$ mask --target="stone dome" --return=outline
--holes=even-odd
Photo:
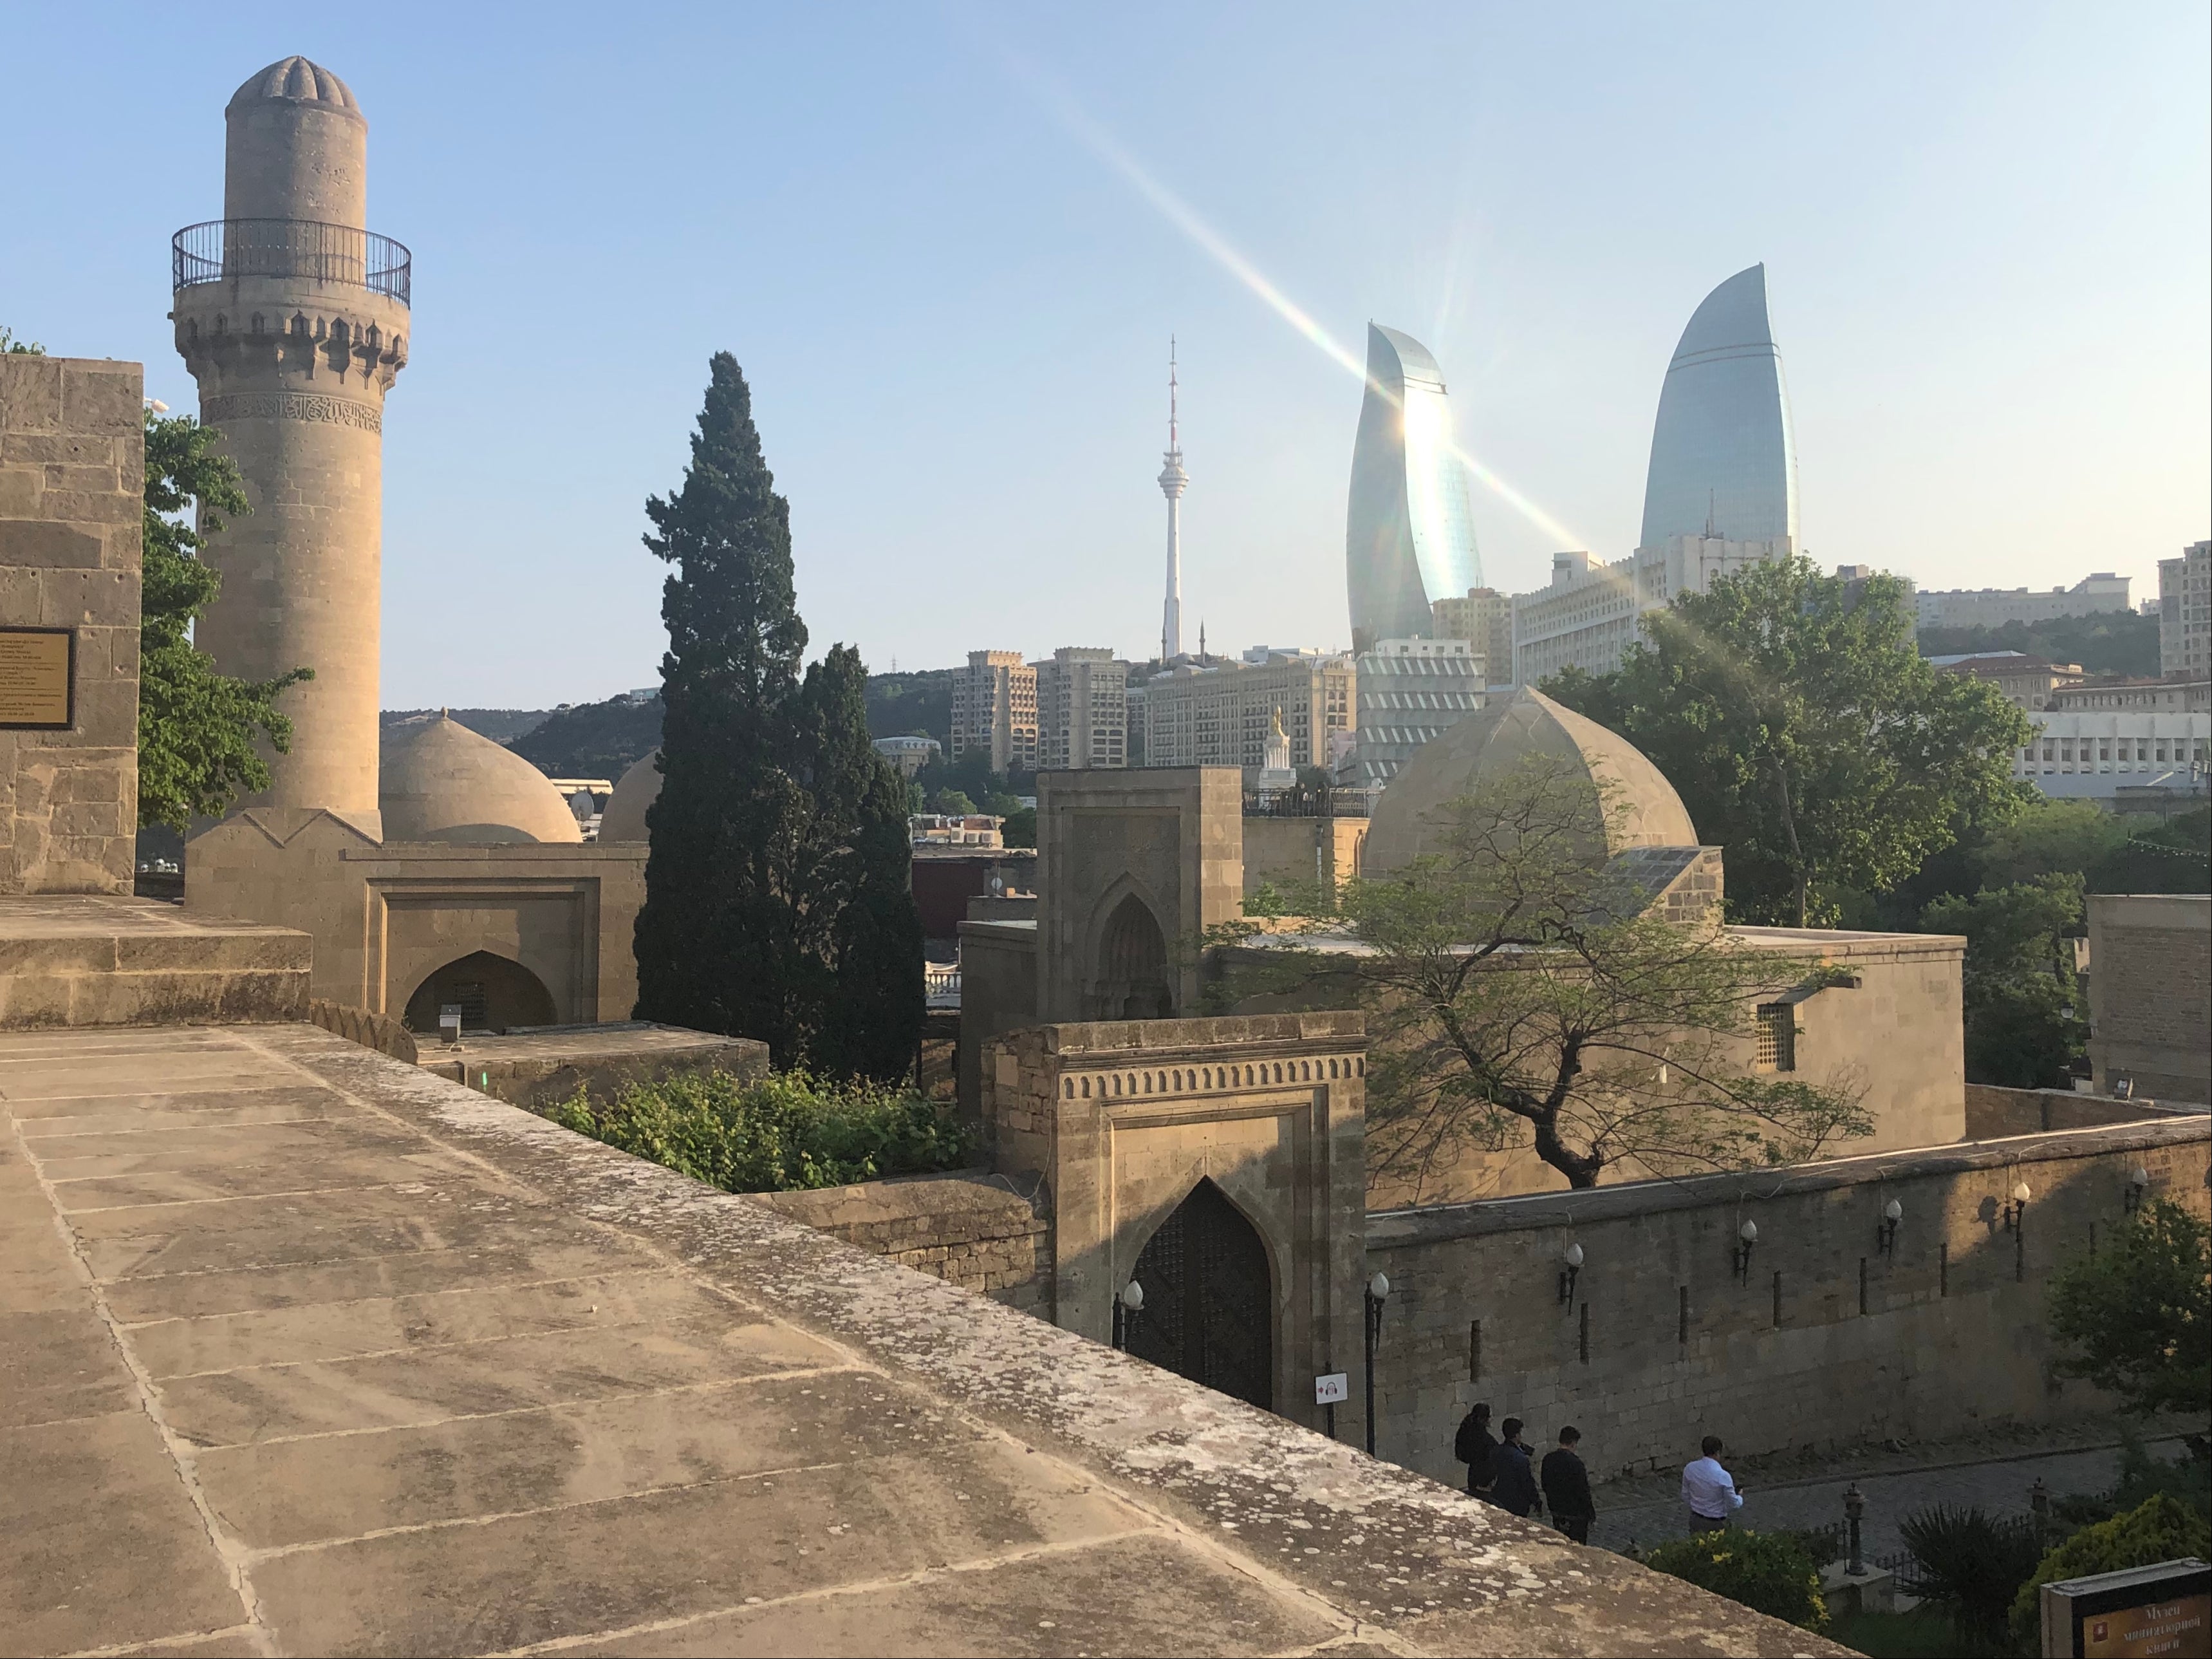
[[[1653,763],[1626,739],[1527,686],[1468,717],[1419,751],[1385,789],[1375,805],[1362,854],[1363,872],[1372,875],[1400,868],[1424,851],[1434,828],[1431,817],[1449,802],[1474,790],[1483,777],[1503,775],[1533,753],[1569,759],[1626,810],[1603,826],[1593,814],[1592,835],[1603,828],[1607,857],[1635,846],[1698,846],[1698,836],[1676,790]]]
[[[256,101],[266,101],[311,105],[361,118],[361,109],[350,89],[337,75],[302,57],[294,56],[281,59],[249,77],[235,92],[226,110],[234,110]]]
[[[596,839],[601,842],[645,842],[648,839],[646,811],[660,793],[663,778],[657,764],[659,750],[656,747],[628,768],[618,780],[602,813]]]
[[[570,807],[545,776],[520,755],[443,715],[389,733],[380,768],[379,801],[386,840],[476,843],[577,843],[582,833]]]

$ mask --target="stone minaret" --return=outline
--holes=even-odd
[[[316,677],[285,692],[280,704],[295,724],[290,753],[270,757],[275,779],[266,805],[328,808],[378,833],[381,418],[386,393],[407,359],[410,263],[405,247],[366,230],[366,122],[349,88],[325,69],[295,56],[251,76],[228,104],[224,220],[179,232],[173,247],[175,342],[201,390],[201,416],[240,466],[252,507],[212,541],[207,556],[223,577],[222,594],[198,625],[196,637],[225,674],[259,680],[309,667]]]
[[[1158,480],[1166,497],[1168,514],[1166,592],[1164,607],[1161,661],[1165,665],[1181,656],[1181,574],[1179,534],[1179,500],[1188,482],[1179,445],[1176,403],[1178,387],[1174,344],[1171,339],[1170,446],[1164,457],[1165,466]]]

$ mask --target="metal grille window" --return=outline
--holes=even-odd
[[[1760,1005],[1756,1010],[1757,1022],[1756,1065],[1761,1070],[1790,1071],[1796,1070],[1794,1008],[1785,1003]]]

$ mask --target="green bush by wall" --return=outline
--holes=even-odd
[[[582,1091],[544,1114],[564,1126],[732,1192],[823,1188],[892,1175],[932,1173],[962,1167],[967,1147],[960,1126],[927,1100],[911,1092],[869,1083],[823,1081],[797,1070],[743,1080],[712,1070],[632,1084],[602,1107]]]
[[[2160,1492],[2125,1515],[2081,1529],[2047,1554],[2018,1594],[2010,1612],[2010,1631],[2023,1651],[2037,1651],[2040,1625],[2039,1589],[2043,1584],[2191,1557],[2212,1559],[2212,1523],[2172,1497]]]
[[[1683,1579],[1758,1611],[1812,1631],[1823,1628],[1828,1620],[1817,1566],[1796,1537],[1729,1528],[1669,1541],[1656,1547],[1641,1558],[1645,1566]]]

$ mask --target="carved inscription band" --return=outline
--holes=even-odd
[[[202,419],[211,425],[228,419],[272,418],[327,422],[381,434],[381,412],[370,406],[349,400],[308,393],[223,393],[202,399]]]

